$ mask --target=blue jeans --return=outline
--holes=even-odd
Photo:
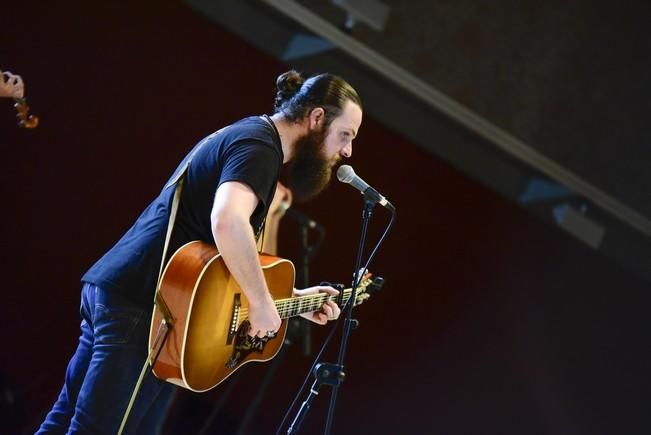
[[[147,355],[151,311],[146,311],[134,305],[127,299],[117,293],[104,290],[86,282],[82,289],[81,316],[81,334],[78,347],[67,368],[64,385],[56,402],[36,434],[52,433],[116,434]],[[124,430],[124,434],[155,434],[160,432],[176,387],[158,379],[150,372],[144,379]]]

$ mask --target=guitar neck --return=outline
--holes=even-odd
[[[326,301],[334,301],[339,297],[321,293],[317,294],[295,297],[284,299],[276,300],[275,304],[281,319],[286,319],[297,316],[301,314],[319,310]],[[351,295],[353,289],[349,288],[344,290],[343,301],[343,305],[347,302]],[[362,284],[358,288],[358,292],[363,290]]]

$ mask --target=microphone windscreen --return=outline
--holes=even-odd
[[[343,165],[338,168],[337,173],[337,177],[340,182],[346,183],[350,183],[354,178],[356,174],[355,173],[353,169],[350,165]]]

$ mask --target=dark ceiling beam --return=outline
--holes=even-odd
[[[382,55],[353,38],[334,25],[314,13],[294,0],[260,0],[289,17],[316,34],[329,41],[362,64],[422,101],[432,108],[443,113],[511,155],[572,190],[639,231],[647,237],[651,237],[651,220],[596,187],[542,154],[530,146],[436,89]]]
[[[644,259],[651,258],[651,222],[639,213],[606,194],[500,128],[487,121],[348,35],[344,31],[293,1],[283,0],[214,1],[210,0],[185,0],[191,7],[271,55],[290,64],[292,68],[315,72],[326,70],[347,78],[363,96],[366,113],[462,171],[472,178],[525,207],[544,220],[568,232],[578,239],[649,280],[651,271]],[[569,197],[540,201],[521,201],[522,197],[530,186],[533,180],[543,180],[561,186],[570,193]],[[319,37],[336,48],[328,49],[326,44],[317,44],[314,52],[303,47],[304,57],[290,55],[290,48],[297,39],[314,39]]]

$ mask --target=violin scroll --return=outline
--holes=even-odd
[[[28,105],[25,98],[14,98],[15,102],[14,107],[16,110],[16,116],[18,120],[18,125],[21,127],[30,129],[38,127],[39,122],[39,118],[36,116],[28,113],[30,109]]]

